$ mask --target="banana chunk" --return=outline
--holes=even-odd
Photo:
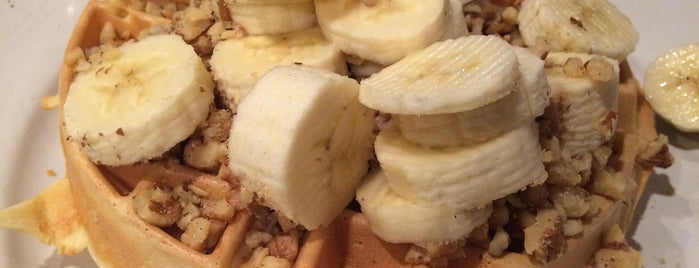
[[[447,18],[449,5],[447,0],[418,1],[406,0],[385,0],[369,1],[347,0],[315,0],[315,5],[317,20],[325,35],[340,49],[344,52],[385,66],[393,63],[412,52],[425,47],[438,40],[443,36],[448,19]]]
[[[517,89],[516,84],[519,78],[517,57],[510,45],[502,39],[492,36],[473,35],[456,39],[437,42],[424,49],[414,52],[361,82],[359,100],[370,108],[393,114],[401,114],[424,115],[463,112],[484,106],[506,96]]]
[[[215,47],[210,62],[214,78],[230,103],[231,108],[235,109],[238,104],[248,93],[262,75],[277,65],[297,63],[326,69],[341,74],[347,74],[345,59],[342,53],[334,47],[332,43],[326,39],[317,27],[304,30],[286,34],[250,36],[240,39],[232,39],[219,42]]]
[[[197,125],[205,119],[209,111],[209,106],[213,100],[213,90],[214,84],[202,61],[190,46],[177,35],[159,35],[147,37],[139,41],[125,43],[117,48],[106,51],[98,62],[93,62],[87,70],[79,72],[71,85],[63,109],[64,121],[68,138],[80,144],[84,153],[94,162],[106,165],[126,165],[160,156],[193,133]]]
[[[367,173],[373,138],[374,112],[357,101],[358,85],[355,80],[323,70],[293,65],[275,67],[263,76],[249,95],[240,105],[228,140],[230,167],[234,174],[240,176],[242,184],[246,189],[255,193],[262,202],[310,230],[329,224],[353,198],[361,178]]]
[[[364,179],[357,190],[357,199],[361,206],[363,214],[369,223],[372,230],[376,235],[385,241],[393,243],[423,243],[453,241],[464,238],[474,229],[487,221],[492,211],[492,207],[489,203],[486,207],[469,210],[461,209],[454,209],[438,206],[432,206],[403,197],[395,193],[389,186],[388,180],[381,171],[377,170]]]
[[[558,137],[561,143],[561,151],[568,156],[573,156],[594,150],[611,138],[616,129],[619,92],[619,66],[616,60],[600,56],[578,53],[549,53],[546,59],[546,73],[549,84],[552,90],[551,105],[547,107],[543,117],[550,121],[553,133]]]
[[[535,123],[528,123],[502,135],[485,142],[469,146],[457,147],[431,148],[412,143],[403,138],[396,128],[388,128],[379,133],[375,142],[375,153],[393,190],[399,195],[435,206],[441,206],[459,209],[471,209],[480,207],[506,195],[521,190],[527,186],[542,183],[547,176],[543,163],[538,138],[538,132]]]
[[[687,132],[699,132],[699,44],[690,44],[672,50],[656,59],[647,69],[645,73],[645,80],[642,89],[643,94],[652,107],[660,116],[680,130]]]
[[[629,19],[607,0],[527,0],[522,3],[518,17],[519,29],[526,46],[536,46],[543,42],[551,47],[552,51],[559,52],[577,52],[604,55],[618,60],[622,60],[634,50],[640,37]]]
[[[249,1],[225,0],[227,6],[234,21],[242,26],[246,32],[253,35],[272,34],[279,34],[302,30],[313,26],[316,22],[316,18],[314,8],[313,0],[297,1]]]

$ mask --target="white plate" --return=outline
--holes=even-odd
[[[2,128],[0,154],[5,156],[0,163],[0,209],[32,197],[65,173],[57,130],[57,110],[45,111],[40,108],[40,101],[43,96],[56,94],[58,72],[64,49],[74,24],[87,0],[42,1],[38,0],[4,0],[0,5],[0,81],[4,94],[0,101],[0,124]],[[667,170],[658,169],[652,178],[639,208],[640,220],[630,235],[632,244],[641,250],[647,267],[699,267],[699,232],[695,232],[699,219],[699,145],[699,135],[681,134],[659,121],[659,131],[669,136],[672,144],[671,151],[676,158],[675,164]],[[667,50],[686,43],[699,42],[699,18],[696,14],[699,9],[699,2],[691,0],[673,1],[671,5],[664,1],[613,0],[633,21],[642,36],[636,51],[628,58],[635,74],[642,81],[644,68],[655,58]],[[53,248],[43,245],[30,236],[0,229],[0,267],[94,267],[87,253],[71,257],[58,255]],[[48,176],[47,170],[53,170],[58,176]]]

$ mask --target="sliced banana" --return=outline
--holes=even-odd
[[[160,156],[174,146],[192,134],[199,123],[206,119],[213,96],[213,83],[203,63],[191,47],[176,35],[155,35],[138,41],[126,43],[117,48],[106,51],[98,62],[94,62],[87,70],[78,72],[70,88],[63,108],[64,121],[68,138],[80,144],[85,154],[94,162],[106,165],[126,165]]]
[[[247,36],[241,39],[232,39],[219,42],[215,47],[210,62],[214,78],[233,108],[245,97],[262,75],[276,65],[299,63],[326,69],[341,74],[347,74],[347,68],[343,54],[338,50],[326,39],[318,28],[311,28],[306,30],[278,35]]]
[[[358,85],[355,80],[324,70],[295,65],[275,67],[263,76],[249,95],[239,106],[228,141],[230,168],[240,179],[245,188],[255,193],[263,203],[278,211],[293,221],[311,230],[330,223],[354,197],[355,190],[361,179],[367,172],[373,138],[374,112],[357,102]]]
[[[471,110],[493,102],[511,93],[517,88],[516,83],[519,78],[517,57],[511,46],[500,38],[492,36],[473,35],[456,39],[437,42],[422,50],[412,53],[394,64],[361,81],[359,100],[368,107],[388,113],[401,114],[423,115],[453,113]]]
[[[550,46],[553,52],[578,52],[604,55],[618,60],[622,60],[635,49],[639,36],[629,19],[607,0],[528,0],[522,2],[518,17],[519,29],[526,45],[531,46],[540,45],[541,42]]]
[[[418,1],[406,0],[382,0],[370,1],[348,0],[315,0],[315,5],[317,20],[325,35],[343,52],[384,65],[390,65],[413,51],[423,48],[440,39],[445,31],[446,15],[449,4],[447,0]]]
[[[659,57],[646,69],[644,84],[642,88],[642,92],[646,99],[657,113],[681,131],[692,132],[699,132],[699,44],[690,44],[669,51],[664,55]]]
[[[423,243],[453,241],[464,238],[474,229],[487,221],[492,211],[492,206],[489,204],[481,208],[471,210],[457,209],[429,205],[402,197],[391,190],[387,179],[381,171],[377,170],[371,173],[360,185],[357,190],[357,199],[361,206],[362,213],[369,223],[372,231],[379,237],[385,241],[393,243]]]
[[[394,128],[385,129],[378,134],[375,143],[376,156],[394,191],[399,195],[435,206],[441,206],[460,209],[471,209],[480,207],[506,195],[521,190],[527,186],[542,183],[547,176],[542,161],[536,125],[527,123],[522,126],[486,142],[464,147],[429,148],[409,142]]]
[[[531,121],[538,116],[542,114],[549,101],[550,90],[544,72],[544,62],[526,49],[518,47],[513,47],[519,63],[518,70],[521,75],[517,90],[494,102],[472,110],[456,113],[429,115],[408,115],[398,114],[393,117],[403,136],[409,141],[426,146],[438,147],[443,146],[454,146],[467,145],[486,141]]]
[[[520,47],[512,46],[519,62],[520,82],[520,87],[525,88],[524,92],[526,95],[526,100],[530,115],[534,118],[542,115],[545,109],[549,104],[550,100],[551,90],[546,77],[544,61],[527,49]]]
[[[551,104],[546,110],[544,118],[550,121],[553,133],[560,139],[562,152],[570,157],[593,150],[609,140],[615,131],[618,107],[619,87],[619,66],[616,60],[600,56],[578,53],[549,53],[545,60],[547,80],[552,90]]]
[[[316,22],[316,18],[314,8],[313,0],[299,1],[248,1],[226,0],[226,4],[234,21],[242,26],[246,32],[253,35],[272,34],[279,34],[302,30],[313,26]]]

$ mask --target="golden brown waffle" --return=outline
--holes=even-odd
[[[253,220],[249,213],[238,213],[235,218],[226,228],[217,245],[210,254],[205,254],[187,247],[164,231],[141,220],[134,211],[130,194],[125,195],[107,179],[108,173],[94,164],[81,153],[79,145],[65,141],[65,129],[61,123],[61,129],[67,172],[75,202],[89,236],[89,249],[97,264],[106,267],[229,267],[244,242],[245,233]],[[371,233],[366,221],[360,213],[346,210],[332,225],[309,233],[301,248],[295,267],[403,267],[408,265],[403,259],[410,245],[385,243]],[[140,31],[166,20],[110,2],[93,0],[89,2],[75,28],[66,50],[70,52],[79,47],[85,49],[99,45],[99,37],[102,27],[108,22],[112,24],[117,32],[135,38]],[[583,236],[568,240],[567,253],[548,265],[552,267],[581,267],[587,264],[600,245],[601,234],[613,224],[618,222],[627,227],[637,199],[642,192],[650,172],[648,168],[637,179],[639,187],[635,196],[625,205],[620,202],[606,204],[602,213],[586,226]],[[652,140],[656,136],[653,124],[653,113],[637,93],[637,84],[626,65],[622,72],[623,82],[620,111],[620,129],[629,135],[636,135]],[[465,258],[454,260],[449,265],[456,267],[533,267],[540,264],[525,254],[507,253],[501,257],[492,257],[481,249],[466,247]],[[61,102],[65,101],[68,89],[74,74],[73,65],[64,64],[60,73],[59,90]],[[132,182],[132,187],[147,187],[147,183]]]

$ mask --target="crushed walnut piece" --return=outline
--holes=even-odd
[[[182,167],[176,164],[166,164],[164,165],[145,165],[140,168],[111,168],[117,177],[128,176],[149,176],[153,173],[161,174],[159,178],[145,177],[137,181],[132,192],[132,202],[137,215],[145,221],[161,228],[192,248],[206,253],[211,252],[216,245],[227,224],[233,220],[241,208],[239,204],[230,203],[231,196],[237,196],[240,192],[236,179],[229,176],[228,172],[220,172],[216,175],[194,171],[187,171],[188,167]]]

